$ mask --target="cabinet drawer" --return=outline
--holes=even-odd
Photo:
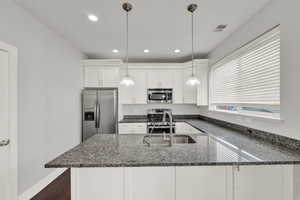
[[[147,126],[146,123],[138,123],[134,124],[134,133],[137,134],[146,134],[146,130]]]
[[[119,123],[119,134],[146,134],[146,130],[147,126],[146,123]]]
[[[119,126],[119,134],[132,134],[133,130],[133,126],[129,123],[120,123]]]

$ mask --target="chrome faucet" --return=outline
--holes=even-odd
[[[173,119],[172,112],[168,110],[169,111],[164,111],[163,113],[163,117],[162,121],[165,123],[167,123],[166,117],[168,114],[169,118],[169,121],[170,131],[169,135],[170,139],[170,146],[173,146],[174,143],[173,138]]]

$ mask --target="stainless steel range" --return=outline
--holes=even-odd
[[[172,113],[171,109],[149,109],[147,113],[147,131],[148,133],[157,134],[170,133],[171,128],[172,126],[172,133],[174,134],[176,129],[175,124],[173,121],[171,124],[169,115],[165,116],[165,120],[164,118],[164,114],[166,111],[170,113]]]

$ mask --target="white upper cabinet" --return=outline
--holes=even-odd
[[[183,69],[175,69],[172,74],[173,76],[173,104],[182,104],[184,100],[183,97]],[[169,77],[171,75],[170,73]]]
[[[192,73],[192,68],[186,68],[188,69],[184,69],[184,81],[183,86],[184,84],[183,93],[183,97],[184,95],[183,102],[185,104],[196,104],[197,96],[197,86],[192,86],[186,85],[186,82],[191,75]]]
[[[146,104],[147,102],[147,87],[146,83],[147,77],[147,72],[144,70],[136,69],[132,69],[134,70],[130,70],[130,74],[135,82],[134,86],[132,88],[133,92],[132,97],[132,103],[135,104]]]
[[[146,104],[147,102],[147,73],[145,70],[139,69],[129,69],[129,74],[133,79],[135,83],[134,85],[129,87],[121,85],[120,85],[119,89],[120,97],[121,104]],[[124,68],[120,70],[120,77],[126,76],[125,75],[125,70]]]
[[[118,87],[119,77],[119,72],[118,68],[114,67],[85,67],[84,70],[84,87]]]
[[[163,69],[153,69],[151,70],[147,70],[148,72],[148,80],[147,84],[148,88],[173,88],[173,83],[172,74],[173,70]]]
[[[118,87],[119,83],[119,72],[120,62],[103,60],[99,61],[100,60],[86,60],[84,61],[83,72],[83,86],[86,87]]]
[[[197,105],[200,106],[207,106],[208,104],[208,60],[198,60],[200,61],[196,61],[196,75],[200,81],[200,83],[197,87]]]
[[[100,83],[99,82],[99,69],[96,67],[84,67],[84,87],[99,87]]]
[[[194,70],[195,74],[200,80],[200,85],[192,87],[184,84],[192,73],[191,63],[157,64],[149,64],[145,63],[131,64],[129,66],[129,74],[134,79],[135,83],[132,87],[120,86],[119,82],[122,77],[125,76],[125,67],[121,60],[83,60],[83,87],[119,87],[119,98],[121,104],[147,104],[147,88],[173,88],[173,104],[196,104],[199,106],[208,106],[208,60],[195,60],[195,66]]]
[[[119,99],[121,104],[133,104],[133,87],[128,87],[124,85],[119,85]],[[122,80],[122,77],[124,77],[126,73],[126,69],[122,68],[121,67],[119,75]],[[136,84],[136,79],[135,82]]]
[[[100,69],[100,75],[101,73],[100,79],[100,83],[102,83],[102,87],[118,87],[119,83],[119,69],[115,67],[104,67]]]

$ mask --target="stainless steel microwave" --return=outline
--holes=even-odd
[[[148,104],[160,103],[164,103],[171,104],[173,101],[173,89],[148,89],[147,92],[147,100]]]

